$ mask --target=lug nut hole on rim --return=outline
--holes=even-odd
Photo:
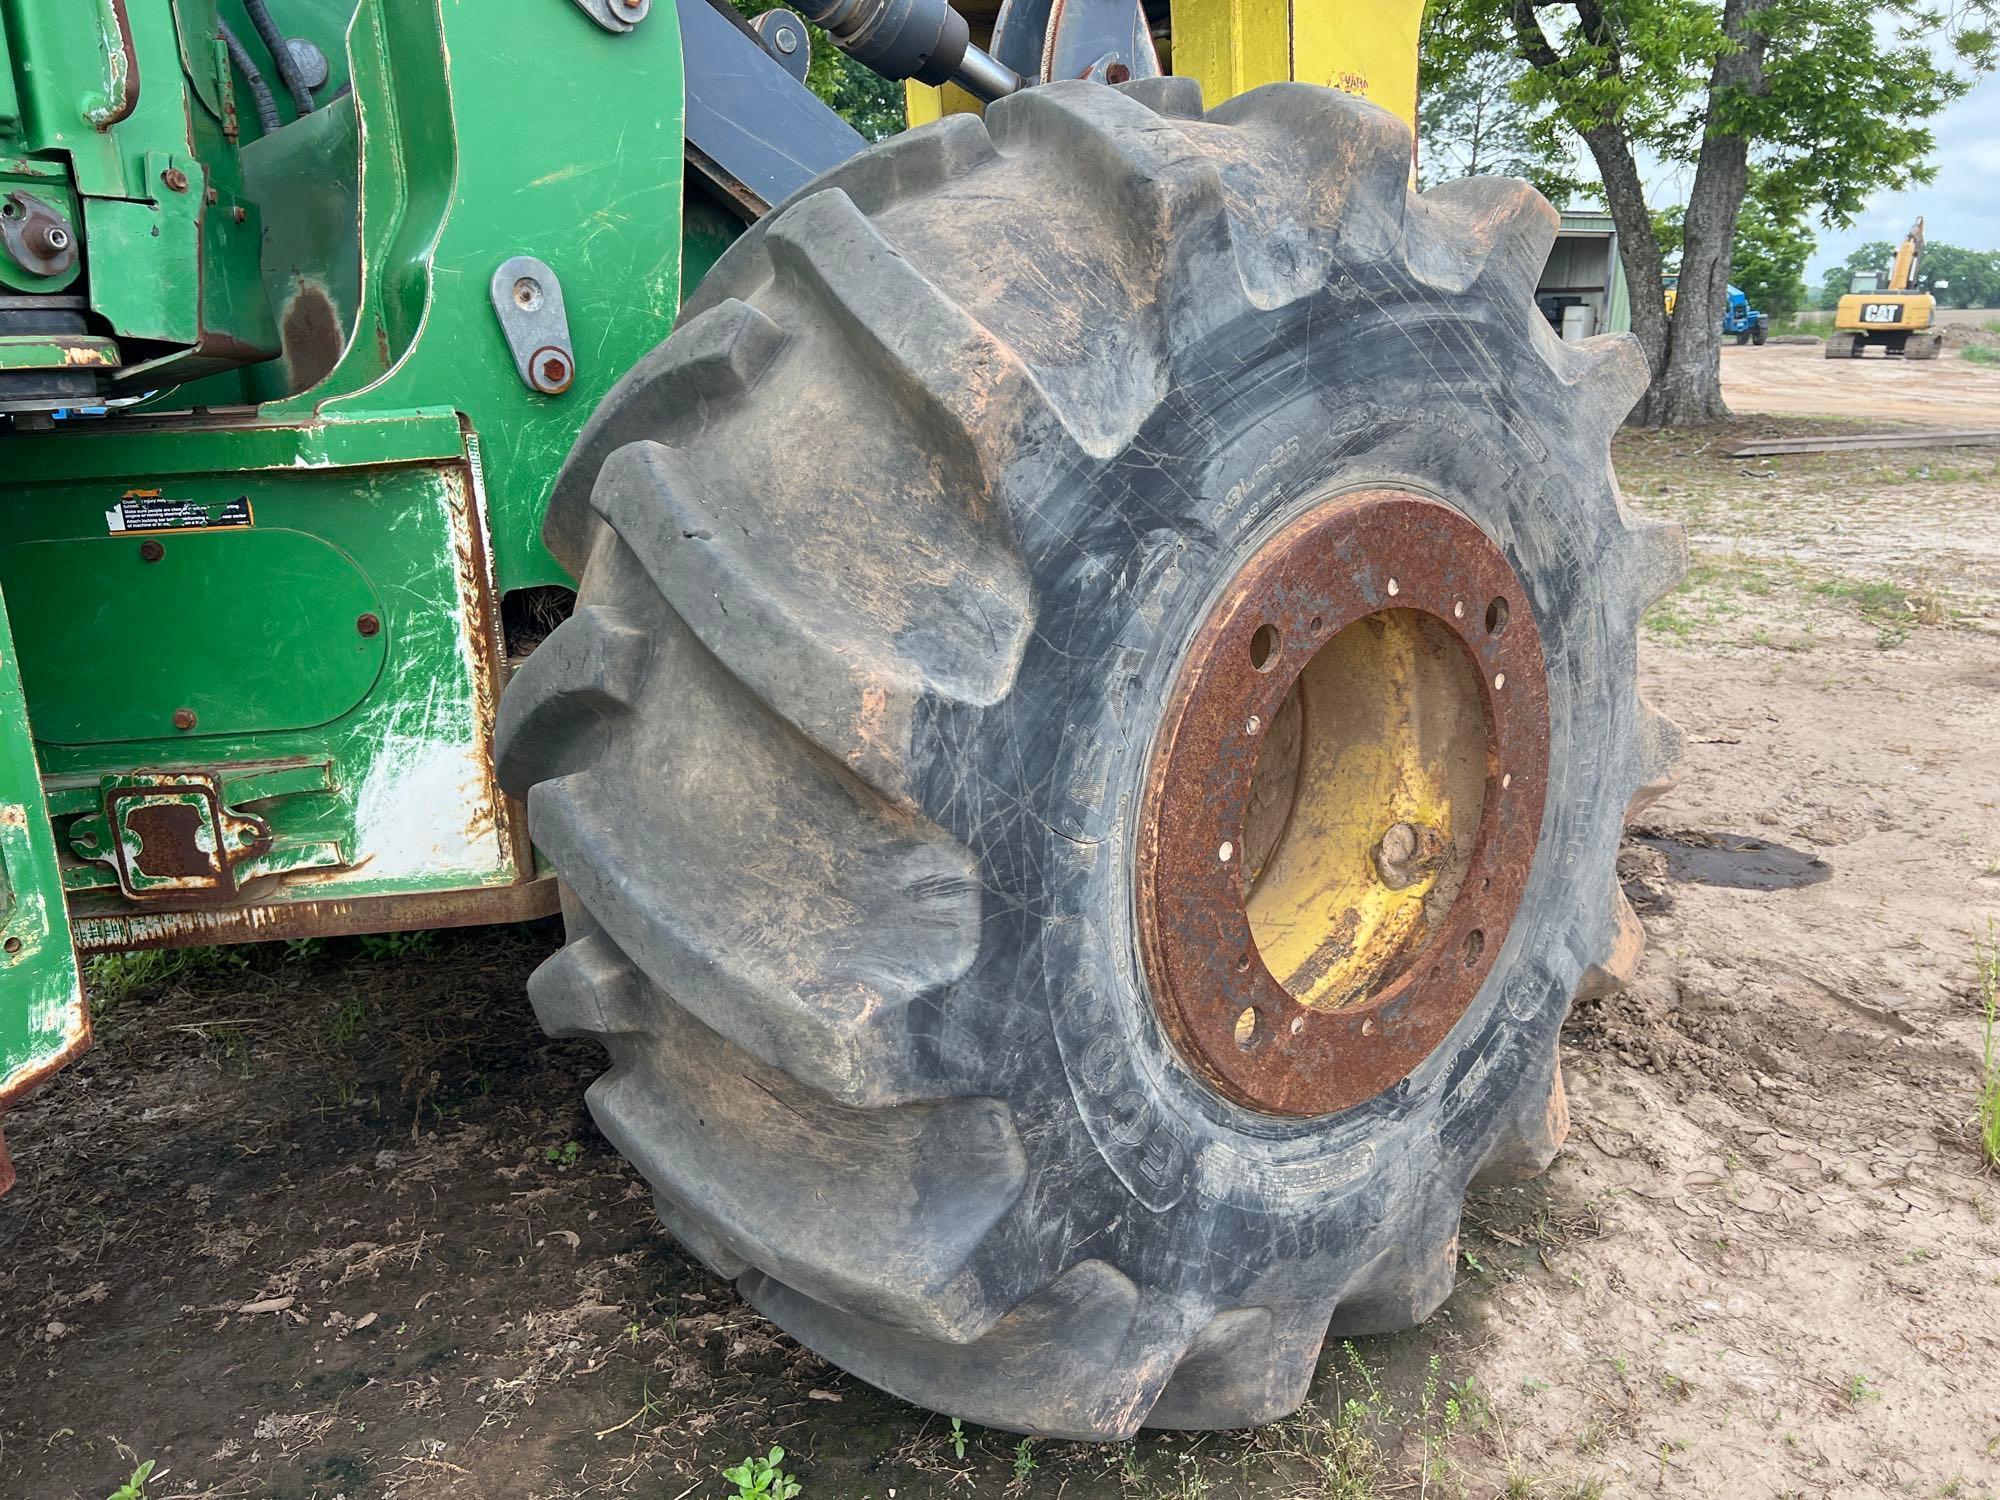
[[[1279,643],[1279,632],[1276,627],[1266,624],[1257,629],[1251,639],[1249,649],[1250,661],[1253,668],[1261,672],[1270,670],[1273,665]]]
[[[1489,635],[1498,636],[1503,633],[1508,622],[1510,610],[1505,596],[1496,596],[1488,604],[1485,616],[1485,627]]]

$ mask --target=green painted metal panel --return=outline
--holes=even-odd
[[[315,727],[344,715],[367,696],[382,668],[388,644],[380,629],[383,603],[353,558],[317,537],[292,530],[223,525],[206,529],[24,542],[0,549],[0,584],[15,602],[17,650],[39,738],[47,744],[78,745],[173,736],[184,742],[220,735],[234,736]],[[192,502],[221,517],[244,492],[235,476],[178,486],[155,501]],[[312,643],[309,650],[285,650],[285,642]]]
[[[333,420],[447,401],[468,417],[481,438],[496,571],[501,591],[568,580],[540,542],[540,526],[551,484],[576,434],[609,386],[669,333],[680,299],[684,95],[677,16],[670,4],[656,4],[643,23],[622,35],[597,28],[574,4],[448,6],[364,0],[348,35],[362,154],[361,292],[338,364],[315,388],[266,409]],[[542,258],[561,281],[577,363],[574,384],[559,397],[533,393],[519,380],[490,300],[489,279],[499,263],[518,253]],[[545,87],[574,105],[528,110],[524,102]]]
[[[9,627],[6,596],[0,590],[0,1109],[88,1043],[88,1018],[70,938],[55,847],[39,775]]]
[[[523,847],[490,767],[490,737],[500,669],[477,483],[462,441],[450,457],[398,463],[285,463],[281,455],[326,424],[268,428],[251,421],[243,429],[135,430],[80,445],[79,451],[152,460],[119,473],[22,478],[5,493],[9,578],[15,561],[53,543],[136,559],[139,537],[106,538],[106,513],[137,488],[217,506],[244,496],[255,525],[235,531],[161,534],[162,561],[87,568],[73,575],[59,620],[90,617],[94,650],[115,639],[119,621],[134,623],[129,648],[147,660],[182,650],[222,684],[252,684],[260,700],[231,724],[226,707],[200,711],[192,733],[163,725],[147,737],[114,743],[59,743],[40,722],[38,667],[28,687],[77,918],[125,905],[104,838],[93,845],[71,837],[103,814],[103,780],[166,767],[218,777],[230,809],[249,803],[309,873],[246,891],[252,901],[323,899],[508,885],[526,875]],[[274,671],[307,672],[307,658],[366,650],[380,663],[360,700],[316,728],[305,722],[332,698],[274,686]],[[164,569],[185,555],[204,563],[209,581],[191,589],[178,622],[162,596],[136,616],[127,585],[133,569]],[[98,694],[95,711],[59,684],[47,689],[78,721],[94,711],[96,731],[157,717],[164,698],[134,681],[122,685],[127,703]],[[366,455],[429,446],[408,441],[437,429],[407,418],[343,425],[338,442]],[[40,471],[56,466],[59,432],[18,442]],[[296,786],[271,786],[271,769],[320,767]],[[285,570],[260,565],[258,550],[275,547],[303,560]],[[269,704],[293,727],[241,727]],[[62,657],[60,624],[43,635],[51,672]],[[356,626],[362,611],[379,615],[379,635],[363,639]],[[348,592],[301,604],[300,592],[332,588]],[[230,461],[254,451],[263,468]],[[219,597],[226,581],[240,597]]]

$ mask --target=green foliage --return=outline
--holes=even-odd
[[[967,1436],[962,1425],[961,1419],[954,1417],[950,1419],[949,1443],[952,1446],[956,1460],[963,1461],[966,1452]]]
[[[1923,251],[1915,281],[1916,289],[1933,292],[1941,306],[1960,308],[2000,306],[2000,250],[1975,251],[1943,241],[1929,241]],[[1830,310],[1848,290],[1854,273],[1873,270],[1886,272],[1892,266],[1897,246],[1887,241],[1870,241],[1854,249],[1841,264],[1827,268],[1816,294],[1816,305]],[[1941,281],[1949,284],[1941,291],[1938,286]]]
[[[1816,298],[1816,306],[1829,310],[1836,307],[1841,296],[1847,294],[1853,275],[1866,271],[1886,271],[1893,259],[1895,247],[1886,241],[1869,241],[1851,251],[1845,261],[1826,270]]]
[[[1024,1487],[1028,1482],[1039,1466],[1033,1452],[1032,1439],[1022,1438],[1014,1449],[1012,1461],[1014,1484],[1018,1487]]]
[[[129,1479],[109,1496],[107,1500],[146,1500],[145,1487],[155,1468],[156,1461],[148,1460],[139,1464]]]
[[[581,1153],[580,1143],[572,1139],[559,1146],[549,1146],[545,1152],[545,1161],[554,1166],[560,1171],[567,1171],[574,1167],[580,1159]]]
[[[1959,308],[2000,307],[2000,250],[1974,251],[1950,243],[1933,241],[1925,245],[1915,283],[1919,288],[1933,292],[1941,306]],[[1949,283],[1942,291],[1938,287],[1939,282]]]
[[[1764,312],[1774,320],[1790,316],[1806,304],[1807,292],[1804,277],[1806,261],[1814,246],[1814,237],[1795,205],[1788,211],[1771,205],[1762,178],[1753,176],[1750,192],[1740,212],[1732,244],[1730,280],[1747,294],[1752,309]]]
[[[806,82],[811,91],[871,142],[881,140],[906,128],[904,86],[886,79],[840,52],[820,28],[808,25],[811,43],[811,57]],[[747,19],[783,6],[781,0],[732,0],[736,10]]]
[[[358,935],[357,943],[366,958],[392,961],[415,957],[429,956],[437,950],[438,933],[427,930]]]
[[[1575,142],[1551,111],[1524,106],[1515,96],[1526,66],[1510,54],[1484,51],[1456,58],[1448,42],[1440,45],[1432,38],[1433,25],[1449,25],[1449,14],[1434,8],[1426,13],[1419,55],[1420,64],[1417,168],[1420,188],[1475,175],[1524,178],[1559,206],[1591,192],[1571,171]]]
[[[87,959],[83,972],[94,1018],[101,1020],[134,998],[179,979],[220,972],[246,970],[251,962],[248,950],[234,946],[139,950],[101,954]]]
[[[1672,163],[1695,164],[1707,129],[1748,138],[1764,179],[1766,206],[1782,220],[1814,209],[1829,226],[1849,223],[1871,194],[1933,179],[1933,136],[1926,122],[1995,65],[1994,0],[1959,0],[1949,18],[1914,0],[1858,7],[1841,0],[1771,0],[1748,13],[1749,40],[1761,53],[1760,77],[1749,87],[1725,87],[1711,97],[1715,64],[1737,49],[1725,31],[1723,5],[1711,0],[1639,0],[1609,8],[1593,0],[1515,4],[1513,0],[1439,0],[1425,22],[1428,77],[1460,77],[1480,54],[1503,50],[1529,63],[1513,86],[1514,97],[1530,111],[1545,111],[1578,136],[1615,124],[1632,143]]]
[[[786,1451],[781,1447],[773,1446],[765,1458],[749,1457],[739,1464],[722,1471],[722,1478],[737,1487],[730,1500],[792,1500],[801,1493],[800,1483],[781,1468]]]
[[[1965,360],[1981,366],[2000,368],[2000,349],[1981,346],[1973,346],[1963,349],[1962,356]]]

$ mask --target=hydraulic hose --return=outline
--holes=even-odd
[[[798,8],[807,18],[824,29],[838,47],[887,79],[910,79],[933,85],[953,81],[988,102],[1022,87],[1021,77],[970,42],[967,21],[945,0],[802,0]]]
[[[298,117],[303,118],[317,108],[311,92],[304,86],[286,38],[271,17],[265,0],[244,0],[245,9],[271,57],[280,77],[291,95]]]
[[[274,96],[268,83],[239,39],[226,24],[218,20],[218,30],[234,65],[244,78],[252,97],[262,133],[268,135],[279,129],[281,122]]]

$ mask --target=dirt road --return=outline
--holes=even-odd
[[[1970,1135],[1981,1050],[1973,946],[2000,914],[2000,448],[1736,461],[1719,456],[1741,435],[1798,430],[1768,418],[1719,432],[1621,436],[1617,462],[1631,503],[1688,522],[1696,570],[1647,621],[1646,688],[1690,735],[1682,784],[1648,812],[1624,864],[1652,943],[1634,986],[1573,1016],[1565,1056],[1575,1131],[1549,1175],[1469,1206],[1458,1294],[1422,1331],[1328,1350],[1307,1412],[1253,1435],[1153,1435],[1119,1450],[1034,1442],[950,1424],[872,1392],[775,1333],[656,1229],[645,1188],[594,1133],[579,1101],[599,1057],[536,1034],[520,988],[555,936],[544,929],[123,959],[98,964],[99,1048],[8,1122],[22,1183],[0,1207],[0,1497],[100,1500],[150,1460],[152,1497],[701,1497],[728,1496],[720,1468],[779,1444],[808,1498],[873,1496],[1994,1496],[2000,1481],[2000,1182],[1983,1170]],[[1814,387],[1816,350],[1724,351],[1733,382],[1754,369],[1771,401]],[[1972,386],[1950,362],[1853,378]]]
[[[1724,396],[1733,411],[1743,414],[1784,414],[1843,417],[1865,422],[1874,419],[1963,428],[2000,426],[2000,368],[1966,361],[1959,350],[1947,349],[1934,361],[1907,361],[1872,353],[1859,360],[1827,360],[1820,345],[1724,346],[1720,354]]]

